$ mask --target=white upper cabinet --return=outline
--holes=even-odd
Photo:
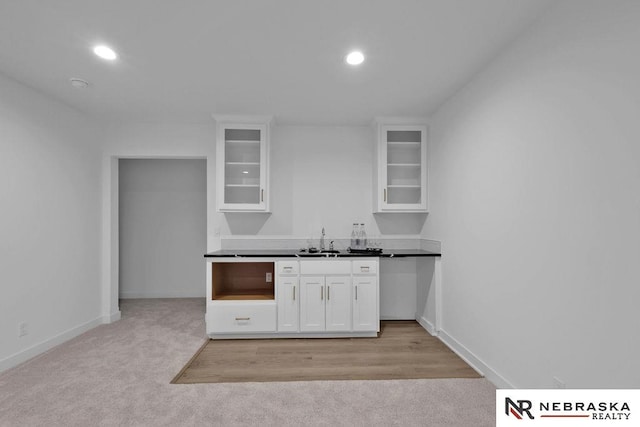
[[[377,140],[376,149],[376,157],[377,165],[374,169],[375,176],[374,197],[374,212],[427,212],[427,146],[426,142],[427,126],[416,121],[397,119],[376,119]]]
[[[217,129],[216,162],[217,200],[216,207],[217,211],[225,212],[242,211],[253,211],[268,212],[269,208],[269,137],[270,117],[236,116],[215,116]]]

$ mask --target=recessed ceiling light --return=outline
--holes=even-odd
[[[345,57],[345,61],[350,65],[358,65],[362,63],[363,62],[365,58],[362,52],[358,51],[352,51]]]
[[[96,55],[104,59],[109,60],[115,60],[117,57],[117,55],[114,50],[113,51],[110,47],[103,45],[97,45],[99,46],[95,46],[93,50]]]
[[[81,89],[88,87],[89,83],[86,81],[82,79],[76,78],[71,78],[70,81],[70,83],[73,87]]]

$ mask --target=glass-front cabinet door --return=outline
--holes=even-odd
[[[377,184],[374,211],[379,212],[427,212],[427,176],[426,125],[394,125],[378,124],[378,167]]]
[[[218,123],[217,136],[217,211],[268,211],[268,124],[226,123]]]

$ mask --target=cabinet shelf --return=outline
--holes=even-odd
[[[257,184],[225,184],[225,187],[236,188],[258,188],[261,187]]]
[[[421,143],[420,141],[389,141],[386,143],[390,146],[409,146],[418,147],[422,144]]]
[[[414,189],[419,189],[422,187],[419,185],[399,184],[394,184],[392,185],[387,185],[387,188],[395,188]]]
[[[261,164],[258,162],[226,162],[225,164],[229,166],[258,166]]]
[[[234,144],[254,144],[259,145],[261,141],[257,140],[225,140],[225,143]]]
[[[422,166],[418,163],[388,163],[387,166],[392,167],[420,167]]]
[[[273,300],[276,299],[274,293],[263,289],[248,289],[250,290],[236,291],[230,292],[217,294],[213,300]]]

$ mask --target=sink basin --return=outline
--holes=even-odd
[[[325,256],[338,254],[341,252],[338,250],[324,250],[320,251],[311,252],[305,251],[300,251],[298,254],[301,256]]]

